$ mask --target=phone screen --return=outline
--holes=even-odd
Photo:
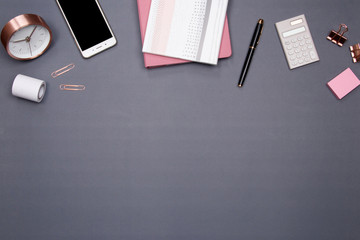
[[[95,0],[58,0],[62,10],[71,28],[82,51],[90,48],[108,39],[113,37],[97,3]]]

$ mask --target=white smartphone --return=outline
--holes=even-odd
[[[63,15],[81,53],[84,58],[89,58],[115,45],[116,43],[116,39],[104,14],[97,0],[56,0],[57,3]]]

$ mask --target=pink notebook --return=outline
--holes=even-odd
[[[144,53],[144,59],[145,67],[148,68],[160,67],[161,66],[177,64],[186,63],[190,61],[188,61],[175,58],[166,57],[152,54]],[[139,17],[140,27],[142,42],[144,41],[148,17],[150,9],[151,4],[151,0],[137,0]],[[221,45],[219,54],[219,58],[227,58],[231,56],[232,52],[228,22],[226,17],[224,28]]]
[[[352,69],[348,68],[340,74],[329,82],[327,84],[328,86],[332,91],[338,99],[342,99],[344,97],[349,93],[360,85],[360,81],[359,80],[356,76],[351,70]]]

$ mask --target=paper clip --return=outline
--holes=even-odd
[[[72,63],[62,68],[55,71],[50,75],[54,78],[55,78],[69,71],[75,67],[75,64]]]
[[[71,85],[61,84],[60,87],[61,90],[74,91],[80,91],[85,90],[85,86],[83,85]]]
[[[360,43],[359,43],[357,44],[356,44],[352,46],[350,46],[351,55],[354,63],[356,63],[360,61]]]
[[[344,24],[340,24],[339,29],[336,33],[334,30],[332,30],[327,38],[329,40],[335,44],[336,44],[341,47],[342,47],[345,42],[348,39],[342,35],[346,32],[348,31],[348,27]],[[341,29],[344,28],[344,29],[342,32]]]

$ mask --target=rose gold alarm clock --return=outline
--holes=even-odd
[[[2,30],[1,35],[1,41],[7,52],[12,58],[19,60],[30,60],[38,57],[42,55],[49,47],[52,40],[52,33],[50,29],[43,19],[39,16],[34,14],[22,14],[12,19],[6,24]]]

